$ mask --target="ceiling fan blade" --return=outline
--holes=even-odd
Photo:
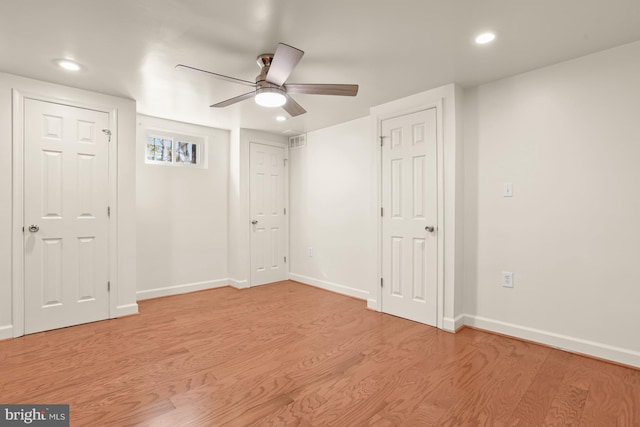
[[[303,51],[288,45],[280,43],[275,52],[268,72],[265,79],[268,82],[278,86],[282,86],[304,54]]]
[[[175,66],[176,69],[186,69],[206,73],[215,76],[215,77],[229,82],[241,84],[253,87],[256,87],[256,83],[252,82],[227,76],[209,71],[181,64]]]
[[[294,100],[289,96],[285,94],[287,101],[282,107],[287,113],[293,117],[306,113],[306,110],[301,106]]]
[[[286,92],[291,93],[323,95],[352,96],[356,96],[358,92],[359,86],[352,84],[286,84],[285,87]]]
[[[251,92],[246,93],[215,104],[210,105],[210,107],[217,108],[225,107],[255,96],[255,91],[251,91]]]

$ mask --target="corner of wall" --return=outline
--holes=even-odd
[[[464,278],[465,270],[464,266],[465,232],[464,222],[465,216],[465,177],[464,146],[463,95],[463,89],[457,85],[453,85],[455,110],[454,116],[455,118],[455,253],[454,306],[452,315],[454,319],[453,328],[454,332],[462,326],[464,309],[464,295],[465,283]],[[445,324],[445,330],[448,330]]]
[[[139,313],[138,307],[138,303],[129,303],[131,304],[120,305],[116,307],[116,310],[115,317],[122,317],[137,314]]]
[[[0,340],[9,339],[15,337],[13,336],[14,330],[13,325],[9,324],[10,325],[6,325],[0,326]]]
[[[455,333],[465,325],[465,314],[461,314],[453,318],[445,317],[443,321],[443,327],[442,329],[448,332]]]
[[[477,88],[464,89],[463,108],[461,112],[464,117],[461,136],[463,143],[463,154],[464,174],[462,184],[464,188],[464,208],[463,221],[464,235],[463,256],[464,260],[463,287],[464,296],[461,313],[475,313],[476,297],[476,290],[475,286],[477,267],[477,260],[478,186],[478,155],[477,151],[478,133]]]
[[[230,278],[228,280],[230,286],[237,289],[244,289],[249,288],[249,281],[247,280],[241,280]]]

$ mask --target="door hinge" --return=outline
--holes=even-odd
[[[380,286],[383,287],[383,278],[380,278]]]
[[[286,167],[287,163],[287,160],[289,160],[285,158],[284,157],[283,162],[284,167]]]
[[[287,261],[287,257],[285,255],[284,259],[284,263],[288,262]]]
[[[107,129],[102,129],[102,132],[108,136],[108,142],[111,142],[111,137],[112,133],[111,130]]]
[[[381,207],[381,212],[380,210],[381,214],[381,217],[383,217],[383,207]]]
[[[110,206],[108,206],[107,209],[107,214],[110,219],[110,211],[111,213],[110,208]]]
[[[110,290],[110,281],[108,281],[107,283],[108,293]]]
[[[284,210],[284,215],[288,214],[287,213],[287,212],[286,208],[282,209]]]
[[[25,229],[24,225],[22,228],[22,232],[24,233]]]

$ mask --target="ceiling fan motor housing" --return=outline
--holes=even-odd
[[[272,53],[266,53],[258,56],[256,60],[257,63],[260,68],[260,74],[256,78],[256,83],[260,87],[262,83],[276,87],[278,86],[266,82],[266,77],[268,73],[273,60],[274,54]]]

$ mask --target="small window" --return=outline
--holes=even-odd
[[[157,164],[194,167],[207,167],[203,163],[204,137],[180,135],[169,132],[158,133],[150,130],[147,134],[145,152],[145,163],[152,164]]]

